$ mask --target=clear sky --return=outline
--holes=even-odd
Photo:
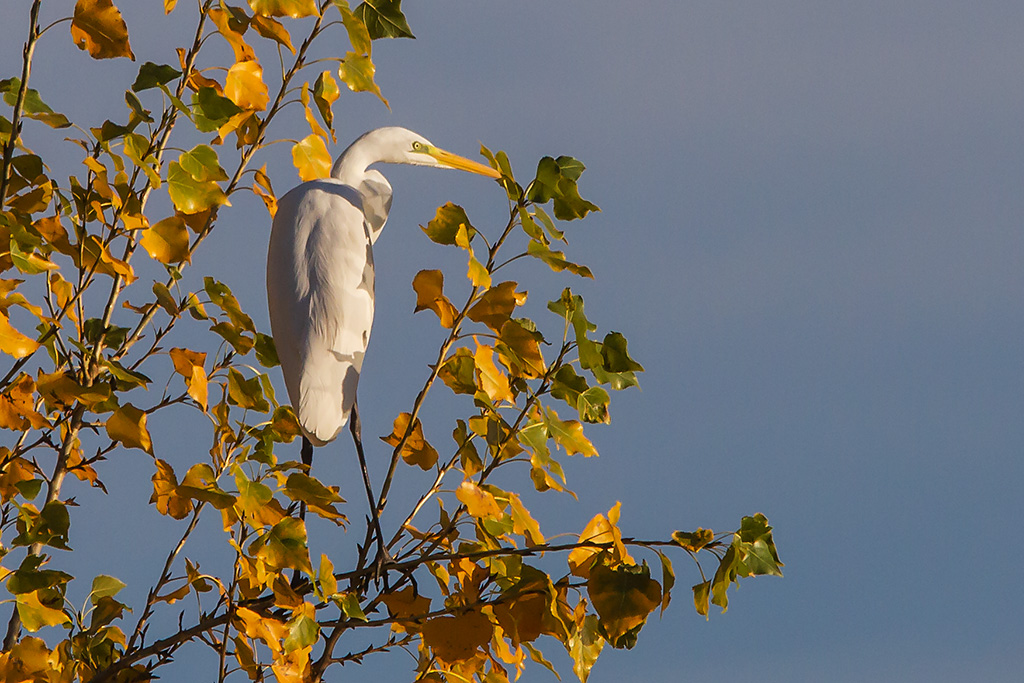
[[[529,178],[539,156],[570,154],[588,165],[580,187],[603,211],[570,229],[571,253],[593,267],[597,281],[579,284],[592,320],[628,336],[631,353],[646,366],[641,389],[613,396],[611,426],[590,430],[602,458],[571,462],[567,474],[581,501],[539,495],[534,502],[546,532],[579,531],[590,516],[622,500],[625,533],[662,538],[675,529],[732,529],[742,515],[762,511],[774,526],[787,577],[745,580],[724,616],[714,610],[708,623],[691,610],[688,588],[698,577],[679,560],[676,602],[663,619],[651,618],[633,652],[604,652],[590,680],[596,683],[624,680],[897,681],[1019,681],[1024,665],[1024,589],[1018,577],[1024,556],[1013,530],[1024,512],[1024,190],[1024,3],[1008,1],[710,2],[435,2],[404,7],[417,40],[376,42],[374,56],[389,112],[373,96],[344,94],[336,107],[340,141],[380,125],[407,125],[448,149],[473,157],[480,143],[507,151],[520,177]],[[503,220],[501,191],[476,177],[409,168],[384,169],[396,191],[393,212],[377,248],[379,312],[359,394],[366,434],[386,434],[393,416],[408,406],[440,338],[434,319],[413,313],[412,275],[445,259],[417,230],[445,200],[458,201],[484,231]],[[268,329],[262,286],[269,221],[259,202],[241,198],[221,219],[210,250],[197,265],[230,284],[262,329]],[[123,110],[123,102],[91,99],[87,76],[96,69],[59,28],[44,44],[33,83],[54,108],[94,124]],[[84,570],[146,581],[157,565],[134,571],[116,546],[139,535],[171,534],[169,523],[150,509],[125,523],[125,539],[98,540]],[[184,40],[135,1],[121,1],[138,61],[174,62],[173,47]],[[19,59],[27,2],[4,2],[0,73],[13,76]],[[413,663],[398,657],[334,676],[402,680]],[[284,146],[264,159],[279,193],[296,181]],[[106,482],[115,493],[147,482],[152,466],[144,456],[124,464],[124,481]],[[114,502],[82,491],[83,514],[116,514]],[[543,276],[536,296],[554,298],[563,283]],[[138,66],[117,64],[127,88]],[[45,63],[47,50],[58,45],[63,64]],[[551,680],[547,671],[533,666],[527,680]],[[359,500],[356,480],[347,478],[348,498]],[[560,647],[553,641],[541,645],[553,658]]]

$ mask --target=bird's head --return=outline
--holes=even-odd
[[[496,179],[501,177],[500,172],[488,166],[436,147],[428,140],[415,132],[399,127],[385,127],[368,132],[355,141],[342,155],[336,168],[348,158],[358,157],[360,166],[365,163],[363,168],[373,163],[394,163],[457,169]]]

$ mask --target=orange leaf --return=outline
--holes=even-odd
[[[118,441],[127,447],[132,447],[141,449],[152,455],[153,451],[151,438],[146,426],[146,413],[130,404],[126,404],[117,410],[108,418],[105,426],[109,438],[113,441]]]
[[[407,464],[419,466],[422,470],[427,470],[435,465],[439,457],[437,451],[424,439],[421,420],[417,419],[414,423],[411,432],[402,447],[401,456]],[[392,434],[386,437],[381,437],[382,441],[397,448],[408,429],[411,414],[403,412],[394,421]]]
[[[434,311],[438,316],[442,327],[451,329],[458,312],[448,299],[443,295],[443,273],[438,270],[421,270],[414,278],[412,285],[417,295],[417,300],[414,312],[428,309]]]
[[[130,47],[127,28],[120,12],[109,0],[78,0],[75,7],[71,28],[72,39],[79,48],[88,52],[95,59],[126,57],[134,61],[134,56]]]
[[[476,610],[455,616],[441,616],[428,620],[423,627],[423,639],[437,657],[449,663],[456,663],[470,658],[481,647],[490,641],[493,631],[493,627],[488,618]]]

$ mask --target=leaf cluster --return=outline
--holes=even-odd
[[[573,284],[553,293],[535,321],[526,315],[529,291],[511,272],[530,260],[568,278],[593,278],[592,270],[568,257],[567,225],[600,209],[579,194],[584,165],[570,156],[542,158],[531,181],[520,185],[504,152],[480,151],[499,172],[509,217],[505,225],[475,227],[462,207],[446,202],[422,228],[426,239],[463,255],[464,274],[424,268],[413,280],[414,312],[429,312],[439,320],[439,349],[414,400],[394,417],[392,431],[375,446],[390,466],[373,497],[374,512],[400,522],[388,528],[387,557],[372,558],[372,529],[331,484],[294,458],[300,428],[291,407],[278,401],[269,374],[278,363],[275,345],[216,274],[194,273],[193,258],[233,202],[252,192],[273,216],[278,201],[266,166],[256,167],[271,130],[291,119],[304,133],[289,143],[298,179],[326,176],[342,87],[387,101],[375,81],[374,41],[414,37],[397,0],[249,0],[241,5],[204,0],[192,8],[163,0],[165,14],[192,12],[197,31],[174,54],[143,61],[122,92],[123,116],[87,124],[52,109],[28,83],[37,45],[59,37],[38,22],[40,0],[33,0],[21,74],[1,79],[0,275],[0,427],[8,437],[0,448],[0,570],[11,611],[0,659],[0,679],[23,681],[140,681],[155,678],[187,647],[209,647],[217,654],[217,679],[320,681],[330,667],[401,649],[413,654],[415,679],[499,682],[520,677],[530,661],[556,671],[540,648],[546,642],[566,649],[578,679],[585,681],[604,646],[632,648],[651,612],[668,607],[676,576],[668,552],[691,555],[702,578],[693,589],[696,612],[728,606],[727,589],[741,577],[782,574],[771,528],[762,514],[743,518],[737,532],[719,536],[704,528],[647,541],[622,536],[618,504],[560,545],[526,506],[537,495],[569,494],[569,463],[598,455],[589,430],[611,421],[611,394],[637,385],[642,369],[619,331],[598,332]],[[68,558],[94,530],[76,515],[75,498],[106,493],[103,480],[123,457],[150,458],[149,504],[180,532],[142,602],[119,602],[124,583],[112,576],[74,577]],[[127,24],[113,0],[77,0],[69,20],[70,40],[92,59],[136,59]],[[171,420],[209,439],[207,451],[186,454],[154,437],[157,420]],[[219,520],[231,562],[224,564],[193,539],[205,518]],[[63,174],[47,139],[57,129],[82,163]],[[416,499],[388,499],[399,477],[424,482]],[[442,422],[424,424],[423,406],[446,392]],[[334,58],[312,62],[311,45],[345,43]],[[342,567],[337,548],[348,540],[356,546],[356,561]],[[81,579],[90,587],[83,606],[68,599]],[[342,655],[357,629],[363,648]],[[227,49],[227,63],[211,56],[210,44]],[[709,580],[701,563],[718,563]]]

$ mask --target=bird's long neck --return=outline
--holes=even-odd
[[[331,177],[353,187],[358,187],[365,175],[366,169],[375,160],[368,158],[366,154],[361,152],[357,141],[342,153],[333,166],[331,172]]]

